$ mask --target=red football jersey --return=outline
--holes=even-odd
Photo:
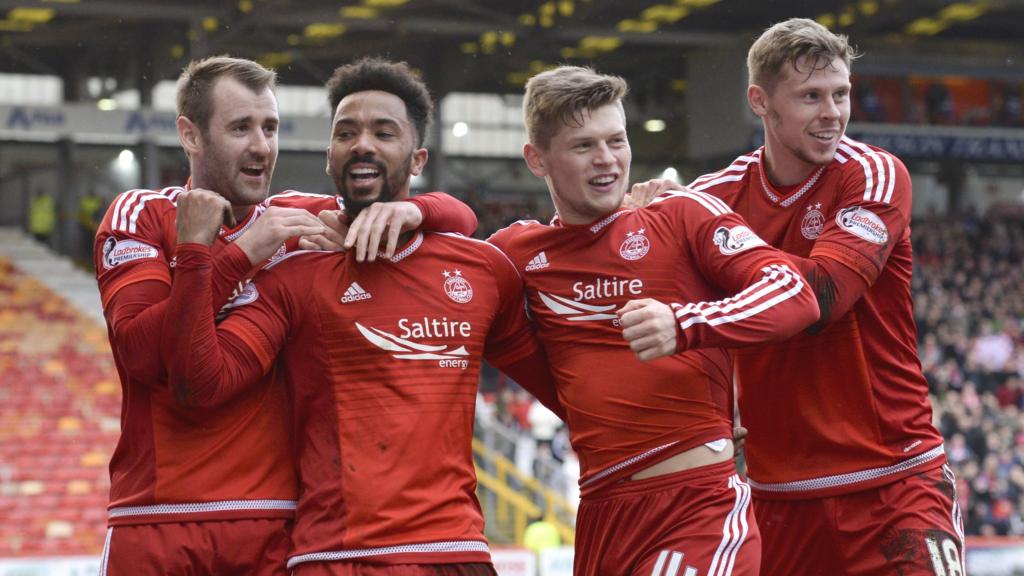
[[[182,410],[167,387],[165,370],[158,351],[167,296],[176,261],[175,198],[184,188],[170,187],[158,191],[132,190],[119,195],[110,207],[96,235],[94,255],[97,278],[108,323],[108,334],[122,386],[122,434],[111,461],[110,525],[186,520],[292,516],[295,505],[296,482],[291,459],[285,389],[268,378],[231,404],[214,408]],[[322,210],[344,209],[340,197],[289,191],[272,196],[256,207],[233,229],[222,228],[214,249],[218,252],[211,306],[218,308],[231,297],[226,309],[249,298],[243,281],[254,272],[245,255],[238,248],[223,249],[244,233],[269,206],[305,209],[315,215]],[[477,223],[469,207],[444,193],[431,193],[409,199],[424,211],[423,227],[472,233]],[[160,287],[131,295],[130,305],[147,309],[149,328],[126,335],[117,330],[125,304],[114,300],[124,288],[148,282]],[[292,238],[273,256],[272,261],[297,248],[298,239]]]
[[[353,560],[388,564],[490,562],[478,500],[471,444],[481,355],[500,368],[540,352],[523,309],[522,281],[505,255],[488,243],[455,235],[417,233],[409,244],[389,260],[357,264],[352,254],[301,252],[289,254],[256,276],[250,301],[233,309],[209,338],[201,332],[212,329],[207,310],[194,304],[186,270],[205,270],[205,262],[180,261],[172,300],[187,307],[182,314],[184,329],[172,335],[180,361],[172,363],[171,381],[182,384],[200,404],[223,402],[271,367],[288,382],[293,395],[296,446],[301,486],[289,568],[305,562]]]
[[[869,288],[847,313],[816,334],[803,333],[787,341],[736,352],[740,415],[749,432],[745,447],[752,487],[762,497],[792,498],[850,492],[893,481],[944,461],[942,438],[931,423],[932,414],[917,353],[910,287],[912,260],[910,239],[911,181],[904,165],[887,151],[843,137],[834,159],[785,194],[772,186],[765,173],[762,149],[740,157],[724,170],[695,179],[690,188],[717,195],[745,217],[756,233],[771,244],[798,257],[838,262],[859,275]]]
[[[758,239],[726,205],[709,195],[685,192],[665,194],[645,209],[617,211],[597,222],[582,226],[520,222],[497,232],[490,240],[507,252],[526,281],[529,306],[558,384],[558,396],[567,413],[572,445],[580,457],[581,486],[585,491],[604,486],[673,455],[705,443],[731,437],[732,369],[729,352],[715,346],[737,346],[790,335],[818,318],[813,296],[784,256]],[[624,338],[615,312],[632,299],[653,298],[675,307],[682,353],[650,362],[639,362]]]
[[[169,390],[159,355],[160,331],[145,335],[147,342],[134,342],[131,348],[117,338],[112,314],[114,296],[131,284],[154,280],[168,285],[157,299],[166,299],[176,260],[175,198],[184,188],[172,187],[157,191],[133,190],[121,194],[112,203],[96,235],[94,257],[102,301],[108,316],[108,334],[122,386],[122,432],[111,461],[110,525],[187,520],[292,516],[294,512],[297,484],[291,463],[285,388],[269,379],[231,403],[217,408],[182,410]],[[301,207],[317,214],[320,210],[340,208],[336,197],[292,192],[273,197],[255,208],[233,229],[222,228],[215,245],[218,252],[244,233],[270,204]],[[218,299],[223,304],[231,290],[251,269],[248,259],[235,247],[234,276]]]

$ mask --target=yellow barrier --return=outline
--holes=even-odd
[[[493,473],[477,465],[477,476],[479,485],[495,494],[496,500],[495,505],[496,521],[505,526],[511,520],[516,543],[521,544],[524,531],[529,520],[544,514],[544,519],[553,524],[557,529],[565,545],[573,545],[575,538],[575,530],[571,523],[575,517],[576,510],[559,494],[533,476],[521,473],[511,460],[485,446],[479,439],[473,438],[473,451],[493,469]],[[527,494],[510,487],[509,482],[510,478],[514,478]],[[538,496],[545,503],[544,510],[535,504]]]

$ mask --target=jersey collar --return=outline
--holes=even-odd
[[[245,218],[232,229],[222,225],[218,235],[228,242],[233,242],[250,228],[262,211],[253,206]]]
[[[405,248],[395,253],[389,260],[393,263],[397,263],[413,254],[422,244],[424,236],[422,231],[417,231],[413,238],[408,243]],[[378,255],[383,255],[383,252],[378,252]]]
[[[766,197],[770,202],[783,208],[787,208],[793,204],[815,186],[818,181],[827,167],[827,165],[821,166],[807,177],[802,184],[793,191],[785,195],[779,192],[771,183],[766,174],[766,166],[767,162],[763,146],[759,151],[761,160],[758,164],[758,173],[762,190]]]
[[[615,212],[601,219],[589,224],[573,225],[562,222],[556,212],[550,223],[551,226],[569,229],[589,229],[592,233],[597,234],[607,226],[613,222],[618,218],[631,210],[626,208],[618,208]]]

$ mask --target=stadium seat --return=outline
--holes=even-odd
[[[0,556],[28,556],[97,555],[102,549],[106,527],[106,507],[109,484],[106,467],[119,432],[120,393],[102,325],[79,313],[41,283],[0,256],[0,380],[5,384],[0,389]]]

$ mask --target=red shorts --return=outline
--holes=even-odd
[[[487,563],[424,564],[377,564],[343,561],[334,561],[330,562],[311,562],[300,564],[293,569],[292,576],[498,576],[492,565]]]
[[[108,529],[99,575],[121,576],[125,575],[140,576],[176,574],[205,575],[248,574],[263,576],[286,574],[286,561],[291,545],[290,534],[292,521],[284,519],[246,519],[225,521],[180,522],[115,526]]]
[[[636,481],[625,481],[583,498],[578,512],[574,567],[575,576],[619,576],[632,575],[655,576],[737,576],[756,575],[761,558],[761,539],[750,506],[750,487],[736,475],[733,461],[722,463]]]
[[[963,531],[952,472],[944,465],[877,488],[832,497],[807,500],[777,500],[755,499],[754,504],[763,539],[764,551],[761,574],[765,576],[871,576],[888,575],[911,576],[964,576]]]

